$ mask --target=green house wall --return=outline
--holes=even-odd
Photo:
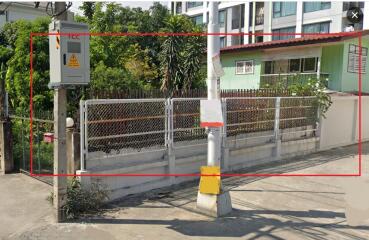
[[[342,86],[341,91],[358,91],[359,89],[359,74],[357,73],[351,73],[347,71],[348,61],[349,45],[352,44],[358,45],[358,38],[354,39],[351,39],[344,42],[343,64],[342,75]],[[369,93],[369,62],[367,59],[366,66],[366,73],[362,75],[362,92]],[[369,37],[366,37],[362,38],[362,47],[364,47],[369,48]]]
[[[260,52],[243,52],[239,53],[221,54],[221,61],[223,69],[225,73],[223,77],[220,78],[220,89],[258,89],[260,84],[261,62],[260,58],[261,54]],[[244,60],[254,60],[254,73],[252,74],[239,75],[235,73],[235,67],[236,61],[241,61]]]
[[[334,90],[341,91],[342,87],[342,82],[343,60],[342,58],[344,50],[344,45],[342,42],[342,44],[330,46],[326,46],[322,48],[321,67],[321,72],[324,73],[328,73],[330,74],[328,84],[328,88]]]
[[[261,61],[262,51],[255,51],[253,52],[238,52],[221,54],[221,61],[225,75],[220,78],[220,89],[258,89],[260,86],[260,76],[262,71],[261,66]],[[321,72],[330,74],[328,85],[329,89],[346,92],[353,91],[358,91],[358,73],[349,73],[347,70],[349,45],[354,44],[358,45],[358,38],[354,39],[351,39],[334,45],[322,47],[321,68]],[[244,60],[254,60],[254,70],[253,74],[237,75],[235,72],[236,61],[241,61]],[[367,73],[362,75],[362,91],[368,93],[369,93],[369,55],[366,65]],[[369,36],[367,36],[362,38],[362,46],[369,48]]]

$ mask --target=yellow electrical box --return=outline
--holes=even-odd
[[[199,189],[200,193],[209,194],[219,194],[220,192],[221,182],[220,171],[220,167],[216,166],[205,166],[201,167],[201,175]]]

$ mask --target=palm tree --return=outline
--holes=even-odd
[[[163,38],[161,51],[159,57],[161,65],[161,70],[163,73],[163,77],[161,85],[161,90],[167,92],[170,97],[172,95],[173,91],[182,89],[187,90],[191,88],[192,82],[197,76],[201,68],[201,60],[204,56],[206,43],[204,37],[200,36],[167,36]],[[173,33],[189,33],[200,32],[202,31],[201,27],[196,26],[188,17],[180,15],[169,16],[166,26],[163,30],[164,32]]]

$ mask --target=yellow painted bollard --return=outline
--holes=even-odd
[[[199,189],[200,193],[208,194],[212,194],[216,195],[220,193],[221,183],[220,171],[220,167],[218,166],[202,166],[201,169],[201,176],[200,180]]]

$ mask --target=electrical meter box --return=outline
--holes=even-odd
[[[62,35],[49,35],[50,72],[50,79],[49,88],[56,88],[62,86],[87,85],[90,81],[90,67],[89,44],[89,30],[87,24],[62,21],[53,21],[49,26],[49,33],[59,33]]]

